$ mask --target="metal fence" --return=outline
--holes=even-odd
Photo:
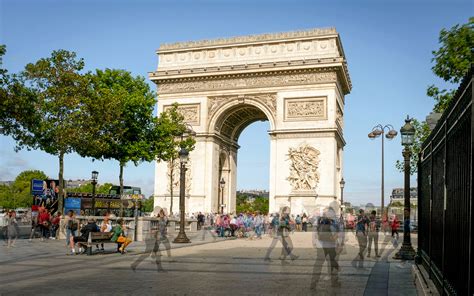
[[[422,145],[418,172],[419,208],[419,222],[418,249],[423,266],[427,269],[431,278],[442,295],[473,295],[473,250],[472,240],[474,219],[472,197],[473,193],[472,180],[472,143],[474,130],[473,117],[472,68],[464,79],[448,109],[446,110],[429,137]]]

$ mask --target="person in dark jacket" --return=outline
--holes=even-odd
[[[84,248],[84,252],[86,251],[85,244],[82,243],[87,242],[89,235],[90,232],[98,232],[98,228],[96,223],[94,219],[90,218],[87,224],[82,227],[80,231],[82,235],[78,236],[71,236],[70,247],[71,245],[71,252],[75,254],[75,245],[77,242],[79,249],[80,247],[79,252],[81,252],[81,249]]]

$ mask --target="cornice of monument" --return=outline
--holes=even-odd
[[[175,83],[181,78],[183,82],[198,77],[206,77],[206,79],[215,79],[224,75],[255,75],[250,73],[258,73],[308,68],[338,67],[338,81],[346,95],[352,88],[344,52],[339,35],[334,28],[290,32],[247,36],[208,40],[176,43],[161,46],[158,52],[159,60],[156,71],[149,73],[149,78],[160,87],[163,83],[168,84],[166,92],[170,94],[169,83]],[[178,88],[170,92],[179,92]]]
[[[150,79],[158,85],[158,94],[196,92],[209,90],[226,89],[253,88],[258,87],[269,87],[283,85],[301,85],[319,83],[333,83],[339,81],[342,83],[345,93],[349,93],[351,88],[350,81],[346,80],[347,76],[344,75],[344,70],[340,64],[338,65],[303,68],[276,69],[261,71],[255,71],[215,74],[207,73],[207,75],[198,75],[175,77],[154,77],[151,75]]]
[[[160,45],[159,49],[157,49],[157,53],[168,51],[191,50],[199,48],[230,45],[235,46],[239,44],[258,43],[268,43],[272,41],[278,41],[295,39],[319,37],[338,34],[335,28],[331,27],[332,28],[323,28],[295,31],[275,33],[261,34],[251,35],[205,40],[170,43],[165,43]]]
[[[333,57],[331,58],[323,58],[305,59],[282,61],[269,62],[251,63],[237,64],[217,66],[188,67],[188,68],[158,70],[153,72],[149,72],[148,75],[151,81],[170,79],[182,79],[194,77],[209,77],[214,75],[223,75],[240,73],[255,72],[275,71],[294,70],[304,68],[315,68],[337,66],[342,67],[344,71],[347,71],[347,66],[343,57]]]

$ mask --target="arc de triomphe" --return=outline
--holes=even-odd
[[[149,74],[149,78],[158,85],[158,112],[162,112],[176,102],[186,121],[197,134],[195,149],[191,152],[186,177],[186,212],[218,212],[223,202],[225,212],[234,212],[236,207],[236,187],[238,144],[239,134],[254,121],[268,120],[270,125],[270,143],[269,204],[271,212],[277,211],[283,206],[291,206],[291,213],[310,213],[340,198],[339,182],[342,176],[344,139],[343,134],[344,96],[350,92],[351,85],[340,37],[334,28],[247,36],[222,39],[164,44],[157,50],[159,61],[157,70]],[[170,209],[170,163],[156,162],[154,200],[156,206]],[[179,166],[175,166],[173,188],[173,211],[177,212],[179,203]],[[225,182],[222,202],[219,183],[222,178]]]

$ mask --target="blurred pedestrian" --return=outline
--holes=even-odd
[[[378,249],[378,242],[380,226],[380,222],[376,217],[376,212],[374,209],[371,213],[369,220],[368,229],[368,250],[367,257],[370,257],[371,249],[372,242],[373,242],[375,251],[375,255],[376,257],[380,257]]]
[[[358,241],[359,247],[359,252],[358,254],[360,259],[363,260],[364,258],[364,253],[366,249],[367,245],[367,234],[368,219],[366,215],[365,216],[364,211],[365,210],[361,209],[359,211],[359,215],[357,216],[356,231],[356,236]]]

